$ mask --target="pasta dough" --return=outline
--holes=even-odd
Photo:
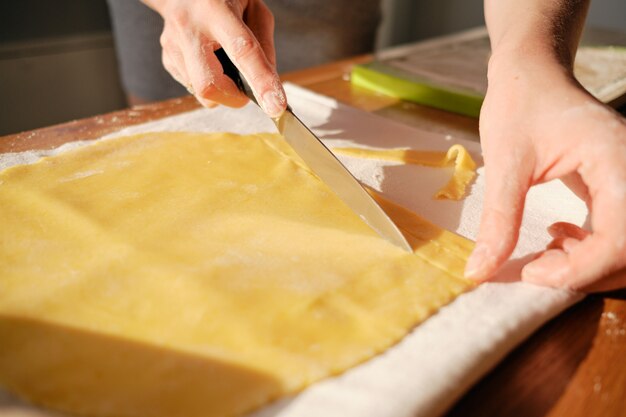
[[[81,415],[111,417],[202,417],[238,415],[330,375],[337,374],[388,348],[417,324],[472,285],[461,274],[472,243],[431,224],[404,209],[381,199],[381,204],[407,236],[415,251],[408,254],[379,237],[330,191],[277,135],[151,133],[102,142],[0,173],[0,385],[38,404]]]
[[[457,144],[450,147],[447,152],[429,151],[420,151],[404,149],[378,150],[359,148],[333,148],[333,152],[337,154],[361,158],[379,159],[382,160],[434,167],[446,167],[453,163],[454,165],[454,172],[452,177],[448,183],[434,195],[434,199],[444,199],[459,200],[463,198],[466,192],[467,187],[475,177],[476,165],[471,156],[463,146]]]

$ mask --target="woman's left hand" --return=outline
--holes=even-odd
[[[536,284],[579,290],[609,290],[626,286],[626,146],[626,120],[617,113],[599,102],[584,90],[569,71],[561,66],[529,59],[493,55],[489,67],[489,89],[481,112],[480,131],[485,163],[486,185],[485,200],[476,247],[466,266],[466,277],[485,281],[509,258],[517,242],[527,192],[532,185],[560,178],[580,197],[585,200],[589,208],[592,230],[587,231],[569,223],[557,223],[548,229],[555,240],[540,256],[525,266],[522,272],[522,280]]]

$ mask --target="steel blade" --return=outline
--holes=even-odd
[[[278,129],[285,139],[320,179],[332,189],[339,197],[346,204],[355,212],[373,229],[382,237],[405,250],[412,251],[411,247],[399,229],[376,202],[356,179],[318,138],[288,109],[281,117],[275,120]]]

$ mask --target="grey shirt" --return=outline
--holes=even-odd
[[[278,70],[282,72],[308,67],[343,58],[369,52],[373,50],[378,25],[381,17],[379,0],[265,0],[274,14],[276,22],[275,36]]]

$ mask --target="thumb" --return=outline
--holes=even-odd
[[[488,279],[510,256],[517,242],[523,213],[526,194],[531,184],[531,164],[526,163],[522,157],[516,163],[500,157],[491,164],[486,160],[485,168],[486,180],[485,197],[479,232],[475,249],[468,260],[465,271],[465,277],[480,281]]]

